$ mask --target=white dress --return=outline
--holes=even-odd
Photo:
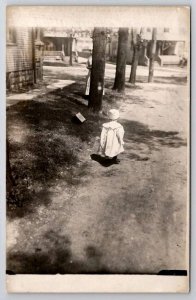
[[[111,158],[118,155],[119,154],[124,151],[124,146],[123,148],[124,143],[123,141],[124,131],[123,126],[116,121],[110,121],[112,122],[104,123],[103,125],[101,135],[99,153],[102,155]]]
[[[86,66],[88,70],[88,73],[86,79],[85,94],[87,96],[89,96],[90,90],[90,82],[91,76],[92,60],[92,56],[90,56],[87,61]]]

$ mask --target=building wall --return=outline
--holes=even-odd
[[[6,55],[6,83],[7,89],[13,91],[18,90],[34,83],[34,54],[36,60],[36,52],[34,46],[33,38],[32,29],[28,28],[7,28]],[[35,51],[35,55],[34,52]]]

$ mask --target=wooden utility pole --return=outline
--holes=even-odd
[[[37,28],[34,43],[35,50],[34,57],[35,63],[35,67],[36,81],[44,79],[43,78],[43,62],[44,48],[44,44],[41,40],[41,29],[39,28]]]
[[[92,61],[91,78],[90,85],[90,89],[89,102],[88,106],[92,111],[97,112],[101,111],[102,107],[102,101],[104,86],[104,81],[106,53],[106,43],[107,41],[106,28],[100,28],[96,27],[94,30],[93,35],[93,44]]]
[[[133,55],[131,69],[131,71],[129,81],[130,83],[135,84],[136,80],[136,74],[139,58],[141,46],[140,37],[137,33],[137,31],[136,29],[132,29],[132,37]]]
[[[113,89],[118,91],[119,92],[123,92],[125,88],[125,77],[126,65],[127,55],[128,39],[128,35],[129,33],[128,28],[119,28],[118,39],[118,48],[116,66],[116,73],[115,78],[114,85]]]
[[[36,58],[35,43],[35,28],[32,28],[32,56],[33,66],[33,70],[34,82],[36,85],[37,81],[37,73],[36,62]]]
[[[157,35],[157,28],[153,28],[152,34],[151,47],[150,52],[150,56],[149,71],[148,82],[152,82],[153,81],[154,69],[154,64],[156,51]]]

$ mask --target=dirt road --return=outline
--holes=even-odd
[[[32,213],[8,219],[7,224],[8,240],[7,238],[8,259],[7,268],[16,273],[156,273],[165,269],[186,269],[186,230],[187,200],[187,126],[188,98],[186,83],[181,80],[185,74],[181,71],[169,70],[163,72],[159,71],[161,80],[151,84],[145,83],[142,79],[144,75],[141,67],[140,81],[134,89],[127,84],[124,100],[117,103],[121,113],[120,121],[125,130],[125,151],[121,156],[121,164],[104,167],[97,162],[91,159],[91,155],[97,151],[98,141],[95,136],[88,142],[84,144],[79,154],[79,159],[74,169],[71,184],[67,183],[64,179],[54,179],[52,185],[46,187],[40,191],[41,200],[34,203]],[[112,65],[106,72],[108,80],[114,70]],[[24,122],[16,130],[24,128]],[[63,166],[61,172],[67,172]],[[25,134],[28,135],[28,125]],[[10,130],[13,139],[14,132]],[[76,184],[78,179],[80,183]]]

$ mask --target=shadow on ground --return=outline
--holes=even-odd
[[[150,150],[159,150],[161,146],[165,146],[174,148],[178,148],[182,146],[186,146],[187,144],[186,140],[182,138],[179,136],[179,132],[175,131],[150,130],[146,125],[136,121],[128,121],[122,118],[121,123],[124,127],[125,131],[125,142],[128,142],[134,144],[138,144],[142,143],[148,145]]]
[[[166,84],[181,85],[186,85],[187,83],[187,78],[186,76],[182,77],[172,76],[154,76],[153,84],[154,83]],[[137,77],[137,82],[140,83],[144,83],[148,82],[148,77],[146,76],[141,76],[141,75]]]
[[[103,157],[100,155],[96,154],[92,154],[91,157],[91,159],[97,162],[104,167],[108,167],[114,165],[112,164],[116,164],[116,160]]]
[[[63,72],[63,68],[61,68],[62,72],[61,73],[59,72],[57,73],[52,70],[48,69],[45,69],[44,71],[44,75],[45,77],[49,77],[51,81],[66,80],[74,80],[78,82],[83,81],[85,81],[88,70],[85,68],[86,75],[78,75],[78,73],[72,74],[66,72],[66,66],[65,68],[65,72]]]
[[[101,261],[102,257],[102,253],[93,245],[89,245],[85,247],[84,252],[85,256],[83,261],[78,260],[74,259],[71,249],[71,242],[69,236],[61,236],[56,232],[50,229],[43,237],[43,242],[39,246],[35,248],[33,253],[29,253],[17,252],[16,254],[12,253],[7,256],[7,273],[11,275],[16,274],[80,274],[84,273],[99,274],[110,273],[103,265]]]
[[[139,274],[139,273],[143,274],[144,272],[139,272],[140,268],[137,269],[134,265],[135,261],[129,267],[120,270],[117,268],[111,266],[108,268],[103,261],[104,255],[100,249],[93,244],[90,244],[84,247],[83,251],[84,255],[81,260],[75,258],[71,249],[71,241],[69,236],[63,236],[53,230],[51,230],[46,232],[42,239],[42,242],[29,252],[18,251],[17,253],[11,252],[7,255],[7,268],[6,273],[10,275],[21,274],[42,274],[46,275],[53,274]],[[124,213],[126,211],[124,207],[123,209]],[[135,253],[134,258],[138,256]],[[146,251],[141,249],[140,252]],[[142,204],[140,202],[137,207]],[[136,264],[140,264],[138,260]],[[118,208],[122,210],[122,207]]]
[[[8,199],[8,217],[13,218],[21,217],[36,210],[37,203],[47,205],[50,203],[50,198],[49,187],[57,183],[61,179],[69,186],[80,184],[80,180],[89,164],[84,160],[80,162],[80,153],[84,153],[88,149],[92,149],[97,135],[100,135],[102,123],[106,122],[106,116],[91,113],[86,106],[75,102],[75,97],[82,98],[84,85],[84,82],[79,82],[39,97],[32,101],[24,101],[10,107],[7,113],[7,120],[8,136],[10,144],[10,160],[13,174],[16,184],[15,190],[16,194],[20,200],[21,207],[13,205],[14,199]],[[177,132],[168,132],[155,130],[151,130],[144,124],[140,122],[124,120],[120,120],[125,130],[125,142],[139,147],[141,143],[146,144],[150,150],[154,149],[159,150],[161,146],[177,148],[186,145],[186,141],[179,137]],[[111,90],[104,98],[104,108],[113,106],[113,102],[117,107],[121,101],[124,101],[123,96]],[[87,120],[82,124],[76,124],[73,120],[73,116],[80,111]],[[21,141],[16,141],[12,132],[13,126],[25,136]],[[130,159],[139,160],[147,160],[147,158],[140,157],[139,153],[130,153]],[[105,164],[99,160],[98,163]],[[29,132],[25,135],[26,129]]]
[[[85,161],[81,162],[79,157],[82,152],[86,151],[86,148],[91,148],[93,143],[92,138],[99,134],[101,125],[105,119],[88,111],[87,107],[67,99],[66,95],[70,93],[70,89],[77,91],[80,89],[80,84],[76,87],[74,83],[73,86],[36,98],[34,101],[26,102],[21,102],[9,108],[7,115],[7,129],[10,146],[10,161],[13,175],[16,185],[14,188],[15,199],[8,197],[8,206],[7,213],[10,218],[21,217],[36,210],[37,203],[47,205],[50,203],[50,194],[48,191],[50,186],[58,183],[60,179],[70,186],[79,184],[87,166]],[[82,124],[73,123],[73,116],[79,111],[88,119]],[[14,133],[16,130],[24,137],[17,140]],[[28,134],[25,133],[27,129]]]

